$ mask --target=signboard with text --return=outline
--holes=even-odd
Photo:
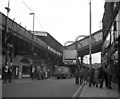
[[[75,50],[64,50],[63,53],[63,62],[66,64],[76,64],[77,51]]]

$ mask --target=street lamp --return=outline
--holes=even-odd
[[[33,35],[34,33],[34,26],[35,20],[34,22],[35,18],[35,13],[30,13],[30,15],[33,15]]]
[[[8,7],[5,7],[5,8],[7,11],[6,23],[5,34],[5,40],[6,52],[5,59],[6,57],[6,63],[5,64],[9,63],[8,62],[9,49],[7,43],[8,38],[9,40],[9,35],[7,35],[8,33],[8,24],[7,23],[10,10],[9,6],[10,2],[10,0],[8,0]]]
[[[10,2],[10,0],[8,0],[8,7],[5,7],[5,8],[7,11],[7,17],[8,17],[10,10],[9,6]]]
[[[34,49],[34,43],[33,39],[34,33],[34,26],[35,20],[34,22],[35,18],[35,13],[30,13],[30,15],[33,15],[33,30],[32,34],[33,32],[32,37],[32,73],[34,77],[32,79],[35,77],[36,68],[35,64],[35,60]]]

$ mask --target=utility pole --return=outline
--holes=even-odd
[[[92,64],[91,60],[92,62],[91,51],[91,0],[90,0],[89,4],[89,8],[90,12],[89,10],[90,15],[89,19],[90,17],[89,21],[90,19],[90,29],[89,32],[90,32],[89,36],[90,34],[89,39],[89,57],[90,55],[89,60],[90,69],[90,73],[89,77],[90,75],[89,87],[91,87],[92,79]]]
[[[79,67],[80,63],[79,65],[78,54],[78,42],[79,41],[75,40],[75,47],[77,54],[76,59],[76,63],[79,70],[80,70],[80,65]]]
[[[91,50],[91,0],[90,0],[89,5],[90,9],[89,7],[90,11],[90,31],[89,31],[90,33],[89,36],[90,34],[89,39],[89,55],[90,55],[89,59],[90,69],[92,68],[92,63]]]

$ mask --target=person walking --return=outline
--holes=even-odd
[[[84,74],[84,70],[85,69],[81,68],[80,73],[80,85],[82,85],[84,78],[83,79]]]
[[[12,80],[12,63],[10,63],[10,67],[8,69],[8,78],[10,84]]]
[[[84,69],[83,76],[83,81],[85,85],[87,81],[87,73],[86,69]]]
[[[100,88],[104,87],[103,86],[103,82],[105,81],[105,85],[107,89],[108,85],[108,78],[107,74],[105,70],[105,66],[101,66],[99,69],[99,73],[98,77],[100,80]]]
[[[8,64],[7,62],[4,69],[3,82],[4,83],[6,83],[8,79]]]
[[[94,76],[93,78],[94,74],[94,68],[90,68],[89,73],[89,87],[91,87],[92,83],[94,86],[93,80],[94,82]]]
[[[35,68],[33,66],[32,69],[31,75],[32,81],[35,77]]]
[[[114,66],[114,60],[110,59],[110,63],[106,69],[105,71],[107,72],[108,80],[108,87],[107,85],[108,89],[112,89],[111,85],[112,79],[112,71],[114,70],[112,70]]]
[[[98,86],[99,81],[98,77],[99,73],[98,68],[96,68],[94,74],[94,81],[97,88]]]
[[[76,69],[75,74],[75,83],[78,84],[79,84],[79,71],[80,70]]]

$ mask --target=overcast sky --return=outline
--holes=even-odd
[[[89,0],[10,0],[10,11],[9,16],[11,19],[15,18],[15,21],[18,23],[22,22],[21,23],[21,24],[24,28],[26,25],[26,29],[28,30],[32,30],[33,23],[32,18],[33,20],[33,16],[29,15],[32,11],[34,12],[36,16],[35,19],[35,29],[33,30],[40,31],[45,31],[49,33],[59,42],[60,42],[63,46],[66,41],[74,41],[77,36],[82,35],[89,35]],[[96,32],[96,31],[100,30],[101,23],[104,11],[104,0],[91,0],[92,12],[92,33]],[[6,11],[4,7],[7,7],[8,0],[0,0],[0,11],[6,15],[7,12]],[[25,5],[25,4],[28,6],[27,8]],[[100,62],[100,58],[96,60],[99,60]]]

